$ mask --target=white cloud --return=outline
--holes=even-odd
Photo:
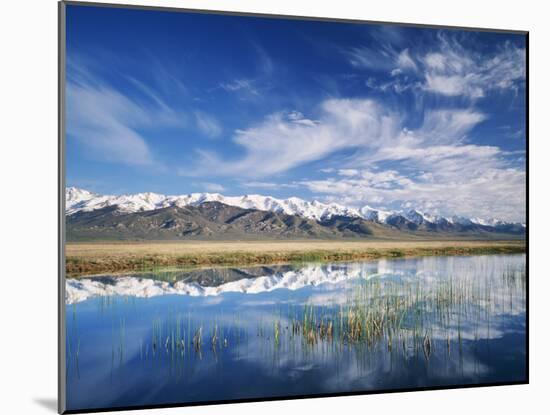
[[[467,159],[465,168],[459,167],[464,158],[454,159],[455,167],[438,173],[430,172],[408,177],[393,171],[379,173],[365,170],[355,177],[341,177],[322,180],[306,181],[302,183],[313,192],[326,194],[326,201],[336,201],[354,206],[360,206],[366,204],[392,208],[400,208],[413,207],[434,214],[451,215],[456,214],[470,217],[495,218],[521,222],[525,220],[525,171],[511,168],[499,168],[479,169],[469,172],[468,168],[473,167],[473,163]],[[438,167],[445,167],[442,163]]]
[[[427,111],[422,126],[414,133],[425,141],[429,140],[432,143],[455,143],[463,139],[466,134],[475,126],[487,118],[486,114],[470,109],[455,109],[451,110],[445,109]]]
[[[398,76],[402,73],[402,69],[395,69],[391,71],[392,80],[381,82],[370,76],[365,82],[365,85],[369,88],[375,90],[383,92],[394,92],[400,94],[406,91],[410,91],[415,90],[415,91],[422,90],[423,86],[421,82],[417,81],[412,82],[408,80],[402,78]]]
[[[517,139],[525,139],[525,133],[524,129],[521,128],[515,131],[512,131],[506,135],[510,138]]]
[[[169,107],[154,89],[140,81],[134,78],[129,77],[130,82],[134,84],[141,92],[155,103],[159,107],[168,112],[173,111]]]
[[[221,88],[229,92],[233,92],[240,91],[246,92],[252,95],[259,95],[259,91],[257,89],[255,85],[255,81],[248,79],[237,79],[230,82],[220,84]]]
[[[67,133],[72,136],[85,146],[92,156],[98,159],[114,162],[119,162],[130,165],[154,165],[153,157],[145,138],[138,132],[137,128],[151,122],[149,113],[142,107],[118,92],[106,86],[95,86],[68,82],[66,90],[67,98]]]
[[[404,50],[400,52],[397,56],[396,61],[398,68],[404,71],[408,70],[412,70],[415,71],[418,69],[416,64],[412,58],[411,57],[408,49],[404,49]]]
[[[97,160],[130,165],[154,167],[158,169],[165,169],[155,158],[144,132],[147,129],[166,126],[184,128],[188,122],[187,115],[170,107],[161,97],[156,89],[136,79],[129,77],[125,78],[141,93],[139,98],[129,96],[116,89],[97,76],[90,68],[94,68],[95,62],[81,57],[68,60],[68,77],[66,89],[67,134],[85,148],[84,154]]]
[[[441,35],[439,39],[439,51],[426,53],[422,60],[424,67],[424,86],[427,91],[448,96],[464,96],[474,99],[483,98],[490,90],[498,90],[517,89],[517,83],[525,80],[525,50],[514,46],[509,43],[505,43],[492,55],[477,53],[466,49],[454,38]]]
[[[467,97],[474,100],[484,97],[491,91],[518,90],[518,85],[525,80],[525,49],[517,47],[508,42],[503,43],[493,53],[480,53],[466,48],[457,37],[440,33],[436,41],[429,50],[411,55],[408,48],[397,51],[392,45],[382,44],[376,49],[362,46],[344,50],[350,64],[356,68],[388,73],[395,80],[381,82],[377,82],[372,78],[367,80],[367,87],[384,91],[394,90],[399,93],[409,89],[418,90],[419,84],[425,92],[454,97]],[[415,50],[422,51],[422,45],[417,45]]]
[[[262,92],[269,89],[275,72],[277,67],[267,52],[260,43],[252,41],[251,45],[256,57],[255,61],[251,67],[254,73],[251,77],[243,78],[236,78],[226,82],[219,83],[219,88],[231,93],[235,93],[243,100],[255,100],[262,97]]]
[[[304,180],[300,183],[314,193],[325,195],[325,201],[336,201],[358,207],[366,204],[387,208],[403,208],[413,206],[432,214],[474,216],[486,218],[496,217],[504,220],[525,221],[525,173],[523,169],[510,167],[504,158],[506,154],[496,146],[485,146],[469,144],[466,139],[469,132],[486,118],[483,114],[470,110],[441,110],[427,113],[423,124],[415,130],[402,129],[393,136],[388,136],[377,145],[368,146],[357,151],[355,156],[347,161],[348,168],[340,168],[335,176],[317,180]]]
[[[97,160],[129,165],[154,167],[161,170],[166,169],[155,158],[148,139],[144,131],[166,126],[180,128],[195,127],[205,135],[212,138],[217,137],[223,132],[219,122],[209,114],[199,111],[189,114],[174,109],[163,99],[157,88],[130,77],[126,78],[140,94],[136,98],[126,95],[109,85],[87,68],[88,67],[72,60],[68,64],[70,71],[66,89],[67,99],[67,133],[86,149],[85,154]]]
[[[427,67],[431,69],[440,70],[444,70],[445,68],[445,62],[446,60],[444,55],[440,53],[427,53],[424,58]]]
[[[338,172],[339,175],[346,176],[355,176],[359,174],[359,171],[356,169],[340,169]]]
[[[259,188],[272,190],[276,190],[294,188],[298,188],[300,185],[293,183],[279,183],[271,182],[253,181],[249,181],[251,182],[246,182],[242,184],[243,187],[252,188]]]
[[[199,183],[199,185],[207,191],[210,192],[221,192],[225,191],[225,187],[223,185],[215,183],[206,182]]]
[[[202,133],[208,137],[213,138],[220,136],[222,132],[222,128],[217,120],[212,116],[200,111],[195,111],[194,115],[197,127]]]
[[[396,54],[390,49],[377,48],[376,49],[363,46],[361,47],[355,47],[344,50],[343,52],[348,58],[351,65],[357,68],[369,69],[377,71],[384,70],[388,70],[392,69],[392,56]]]
[[[411,56],[408,48],[398,51],[391,45],[386,43],[378,44],[376,48],[372,48],[364,46],[349,48],[342,51],[347,57],[351,65],[357,68],[364,69],[368,69],[376,71],[388,71],[394,76],[405,72],[416,71],[418,70],[417,64]]]
[[[433,214],[460,215],[523,221],[525,216],[525,171],[512,165],[507,159],[508,155],[497,146],[475,145],[469,141],[469,135],[475,127],[486,120],[487,115],[473,109],[444,109],[427,111],[420,126],[413,129],[407,128],[404,115],[389,110],[368,99],[328,99],[320,104],[317,119],[312,120],[297,112],[271,114],[258,124],[236,132],[232,141],[243,149],[243,156],[238,159],[224,159],[214,152],[199,152],[198,164],[182,174],[191,175],[203,174],[255,178],[272,177],[296,167],[320,160],[343,150],[348,150],[339,168],[324,168],[320,170],[326,178],[294,180],[291,185],[305,187],[321,198],[358,207],[365,204],[391,208],[414,206]],[[273,181],[254,181],[249,182],[250,186],[279,189],[283,186]]]
[[[206,172],[219,175],[236,174],[251,177],[262,177],[283,172],[303,164],[321,159],[338,150],[369,145],[373,145],[395,133],[397,127],[395,117],[370,100],[330,99],[322,103],[318,120],[308,119],[297,113],[276,113],[269,116],[262,122],[247,129],[236,131],[233,141],[243,149],[245,154],[243,158],[234,161],[222,160],[217,154],[203,151],[198,153],[199,163],[196,169],[182,174],[202,174]]]
[[[470,82],[468,77],[457,75],[439,75],[427,73],[425,87],[427,91],[438,93],[449,96],[455,96],[466,95],[472,98],[480,98],[484,96],[484,92],[482,88],[476,85],[476,82]]]

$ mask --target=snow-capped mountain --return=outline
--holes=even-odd
[[[361,215],[364,219],[379,223],[384,223],[388,217],[392,215],[392,212],[372,208],[366,205],[359,210]]]
[[[85,190],[69,186],[66,190],[66,215],[72,215],[78,212],[87,212],[112,206],[116,206],[118,211],[126,213],[149,211],[170,207],[198,206],[205,202],[217,202],[245,209],[250,209],[295,215],[318,221],[325,221],[337,216],[352,218],[358,218],[377,223],[399,228],[405,228],[414,230],[419,228],[436,229],[462,228],[475,226],[493,228],[512,226],[526,227],[522,224],[514,224],[495,219],[468,218],[459,216],[446,217],[429,215],[414,209],[403,211],[389,211],[376,209],[366,205],[359,209],[350,208],[336,203],[324,203],[316,201],[307,201],[294,197],[283,199],[260,195],[226,196],[216,193],[194,193],[176,196],[168,196],[151,192],[120,195],[101,195]]]
[[[335,284],[345,281],[363,278],[368,279],[379,275],[371,271],[370,275],[366,275],[365,271],[366,266],[357,264],[349,267],[338,267],[311,265],[298,270],[291,270],[272,275],[244,278],[234,281],[223,283],[217,286],[203,286],[196,282],[177,281],[173,282],[160,281],[147,278],[121,277],[114,279],[109,278],[73,279],[68,279],[66,283],[66,304],[74,304],[92,297],[105,296],[126,296],[148,298],[163,295],[212,296],[222,295],[226,293],[256,294],[272,291],[278,289],[296,290],[306,287],[324,284]]]
[[[254,195],[234,196],[226,196],[216,193],[195,193],[177,196],[169,196],[153,193],[142,193],[116,196],[95,194],[86,190],[71,187],[66,189],[66,214],[71,215],[80,211],[90,211],[116,205],[120,211],[129,213],[152,210],[174,206],[181,207],[190,205],[196,206],[206,202],[217,202],[246,209],[252,209],[296,215],[316,220],[325,220],[334,216],[357,217],[362,217],[359,211],[335,203],[327,204],[316,201],[310,202],[297,198],[279,199],[269,196]]]

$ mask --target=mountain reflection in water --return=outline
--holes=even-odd
[[[462,257],[431,257],[350,263],[291,265],[269,267],[204,269],[131,276],[69,279],[66,286],[67,328],[67,380],[69,409],[100,408],[110,406],[146,405],[298,395],[499,382],[519,382],[525,379],[525,328],[526,286],[525,255]]]

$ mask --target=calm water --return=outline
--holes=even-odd
[[[114,278],[103,277],[67,281],[67,409],[77,409],[178,403],[435,386],[520,381],[525,380],[525,296],[525,255],[505,256],[436,257],[368,262],[247,268],[204,269]]]

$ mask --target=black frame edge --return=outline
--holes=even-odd
[[[530,341],[530,328],[529,301],[530,293],[529,289],[530,285],[529,262],[530,228],[529,215],[529,132],[529,85],[530,87],[529,78],[529,58],[530,54],[529,47],[529,32],[525,32],[525,65],[526,82],[525,89],[525,125],[526,173],[526,202],[526,276],[527,274],[526,283],[526,338],[525,342],[526,354],[526,383],[529,384],[530,364],[530,353],[529,349]]]
[[[62,1],[58,3],[58,219],[58,331],[58,384],[57,409],[60,414],[65,413],[66,409],[66,364],[65,309],[64,304],[65,300],[65,84],[66,70],[65,66],[66,58],[66,3]]]
[[[280,396],[260,398],[249,398],[230,400],[202,401],[183,403],[168,404],[127,406],[70,410],[65,411],[64,414],[76,414],[141,410],[179,408],[184,408],[200,406],[212,406],[226,404],[236,404],[265,402],[290,401],[308,399],[331,398],[340,398],[356,396],[365,396],[383,394],[410,393],[450,390],[508,386],[525,385],[529,383],[526,381],[512,381],[514,382],[492,383],[486,383],[463,385],[455,385],[428,387],[422,387],[406,389],[393,389],[366,391],[302,395]]]
[[[443,29],[473,31],[514,34],[527,34],[528,30],[471,27],[467,26],[440,25],[434,24],[409,23],[388,21],[380,21],[344,18],[334,18],[319,16],[314,16],[292,15],[233,11],[212,9],[197,9],[180,7],[139,5],[96,2],[90,1],[67,0],[62,2],[67,5],[112,8],[142,10],[151,10],[168,12],[191,13],[209,14],[235,16],[281,19],[319,21],[339,23],[364,24],[385,25],[394,25],[404,27],[411,27],[431,29]]]

